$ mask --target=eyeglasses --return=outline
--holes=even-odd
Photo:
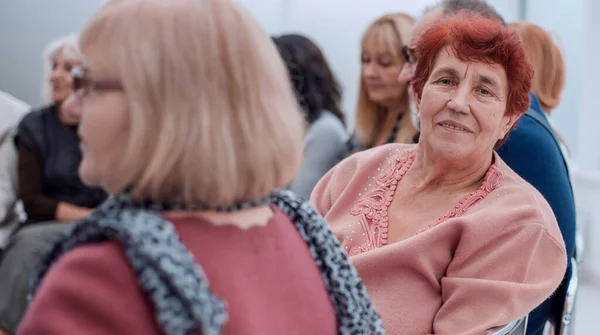
[[[403,57],[404,57],[405,61],[409,63],[413,63],[416,62],[416,58],[415,53],[416,45],[412,45],[408,46],[404,45],[401,49]]]
[[[110,80],[92,79],[88,74],[86,69],[81,67],[74,67],[71,71],[73,79],[73,92],[78,96],[82,97],[87,95],[93,91],[97,92],[106,91],[122,91],[123,89],[121,83],[115,80]]]

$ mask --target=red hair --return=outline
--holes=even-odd
[[[500,22],[474,14],[462,12],[444,21],[435,24],[424,33],[417,44],[416,51],[418,59],[412,84],[416,95],[421,98],[424,86],[428,79],[434,66],[435,59],[440,51],[447,46],[451,48],[453,55],[462,61],[469,62],[482,62],[501,65],[506,73],[508,84],[507,104],[505,114],[511,116],[516,115],[520,117],[528,109],[530,101],[529,95],[533,74],[533,69],[518,35],[514,30],[505,26]]]

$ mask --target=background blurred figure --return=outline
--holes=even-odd
[[[7,129],[14,127],[29,110],[30,106],[26,103],[9,94],[5,92],[0,91],[0,134],[4,134]]]
[[[305,118],[309,126],[305,139],[305,147],[303,161],[299,172],[289,188],[302,197],[308,198],[312,190],[320,178],[336,164],[342,157],[346,149],[347,133],[346,135],[344,115],[341,109],[342,90],[319,47],[306,37],[292,34],[279,36],[273,39],[287,67],[298,101],[304,112]]]
[[[78,118],[67,111],[65,102],[72,93],[73,80],[71,71],[74,66],[81,65],[83,60],[75,37],[68,37],[52,43],[45,54],[48,70],[47,82],[44,86],[44,93],[50,101],[50,105],[27,114],[19,124],[15,140],[18,150],[18,181],[19,197],[23,202],[28,226],[19,230],[10,239],[0,262],[0,327],[10,333],[14,332],[26,308],[31,272],[43,254],[47,252],[68,227],[65,223],[80,219],[86,216],[106,198],[106,193],[102,190],[84,185],[78,175],[78,167],[81,159],[80,142],[77,132]]]
[[[305,132],[304,121],[282,60],[273,42],[255,20],[232,0],[115,0],[107,2],[84,28],[80,40],[87,67],[77,72],[76,89],[82,104],[80,131],[84,156],[78,171],[87,184],[101,186],[114,196],[84,220],[79,221],[48,257],[34,283],[36,292],[18,333],[25,334],[202,334],[278,335],[283,334],[383,334],[381,323],[354,268],[325,223],[308,202],[288,191],[275,192],[293,180],[301,163]]]
[[[512,23],[511,27],[515,28],[521,39],[534,69],[531,94],[531,103],[529,111],[519,124],[518,132],[510,136],[506,145],[500,149],[499,153],[506,156],[510,163],[516,166],[526,179],[540,190],[552,205],[566,243],[569,258],[574,255],[577,225],[573,186],[569,165],[570,156],[566,144],[552,124],[549,116],[552,110],[559,105],[565,79],[565,62],[561,51],[549,33],[542,28],[530,23]],[[528,335],[541,334],[546,318],[559,330],[562,319],[565,293],[572,270],[569,266],[564,283],[552,297],[531,314],[528,329]],[[544,165],[538,167],[534,164]]]
[[[552,122],[550,117],[551,113],[560,103],[562,94],[565,84],[566,73],[564,57],[561,50],[550,33],[541,27],[532,23],[522,22],[516,22],[509,25],[516,30],[523,42],[526,51],[531,61],[535,71],[532,87],[532,92],[538,100],[542,111],[547,114],[548,120],[553,127],[554,132],[560,141],[562,151],[565,157],[570,157],[567,145]]]
[[[22,207],[18,198],[17,171],[17,149],[14,143],[14,136],[16,133],[16,126],[23,116],[31,108],[27,104],[4,92],[0,91],[0,250],[6,245],[8,238],[23,218]]]
[[[362,66],[356,115],[356,124],[355,137],[352,141],[356,150],[362,150],[388,143],[414,143],[417,131],[412,124],[409,111],[411,98],[408,93],[408,84],[398,82],[398,76],[406,60],[403,55],[402,48],[408,41],[415,19],[409,15],[402,13],[386,15],[378,19],[369,26],[363,35],[361,43],[362,52],[361,59]]]
[[[77,171],[81,159],[80,142],[77,132],[79,120],[66,110],[64,102],[72,93],[73,80],[71,72],[73,67],[82,65],[82,58],[75,37],[69,37],[51,44],[47,51],[47,60],[50,67],[48,82],[44,87],[51,104],[33,113],[28,114],[19,125],[16,141],[19,151],[19,184],[20,196],[23,201],[28,223],[48,221],[69,222],[83,218],[95,207],[105,199],[106,195],[102,190],[84,185],[79,178]]]

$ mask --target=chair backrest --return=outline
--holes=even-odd
[[[579,267],[578,263],[575,258],[571,258],[572,275],[567,287],[567,291],[563,309],[559,334],[562,335],[569,335],[574,334],[574,326],[573,324],[576,299],[579,283]]]
[[[512,322],[498,330],[494,331],[491,335],[525,335],[526,333],[528,318],[528,316],[526,316],[516,321]]]

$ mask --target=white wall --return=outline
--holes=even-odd
[[[565,88],[562,95],[562,101],[558,108],[552,113],[552,117],[562,135],[568,144],[570,149],[576,158],[580,157],[578,129],[580,125],[581,97],[581,92],[584,79],[584,65],[582,61],[588,51],[585,44],[586,29],[584,17],[587,11],[586,0],[527,0],[526,15],[527,20],[539,25],[552,32],[562,46],[566,61],[566,67],[567,71]]]
[[[342,84],[344,91],[343,107],[352,125],[360,72],[359,62],[360,56],[359,44],[362,31],[377,17],[389,12],[402,11],[418,17],[426,6],[437,3],[437,0],[415,0],[411,1],[381,0],[238,0],[248,7],[269,34],[276,34],[294,32],[305,34],[317,42],[324,51],[334,71]],[[11,93],[33,105],[39,105],[43,103],[41,96],[42,66],[42,51],[49,42],[63,35],[79,31],[91,14],[102,4],[104,0],[20,0],[18,1],[0,1],[0,20],[2,27],[0,31],[0,89]],[[519,0],[491,0],[490,2],[509,20],[517,20]]]

